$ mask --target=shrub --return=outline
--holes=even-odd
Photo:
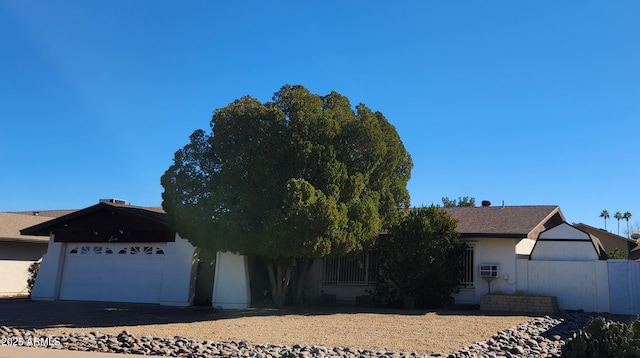
[[[597,317],[590,320],[588,324],[582,329],[572,332],[566,343],[562,348],[562,357],[640,357],[640,320],[638,319],[630,325],[624,323],[608,321],[601,317]]]
[[[607,253],[608,258],[611,259],[628,259],[628,256],[626,252],[622,251],[616,247],[615,249]]]
[[[463,268],[463,255],[466,245],[459,243],[459,234],[455,230],[457,222],[442,209],[432,206],[411,210],[398,224],[391,227],[388,233],[380,236],[378,243],[380,262],[380,274],[374,296],[378,304],[397,305],[404,298],[413,298],[417,307],[435,308],[444,305],[458,286]]]
[[[40,264],[40,261],[36,261],[31,264],[28,269],[28,274],[27,285],[29,297],[31,297],[31,293],[36,279]]]

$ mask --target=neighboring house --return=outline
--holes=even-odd
[[[38,236],[24,236],[20,235],[20,229],[29,226],[39,224],[52,218],[39,216],[31,212],[27,215],[16,213],[8,213],[2,212],[0,215],[0,272],[2,276],[0,279],[0,296],[8,296],[27,295],[28,291],[27,287],[28,269],[32,263],[41,259],[43,254],[46,252],[48,240]]]
[[[625,253],[630,260],[635,260],[640,259],[640,252],[631,252],[637,245],[636,240],[627,238],[610,232],[581,223],[579,223],[573,225],[573,226],[598,238],[604,248],[605,252],[609,253],[617,249],[622,252]]]
[[[468,249],[465,259],[465,272],[460,292],[454,295],[456,304],[479,304],[483,295],[489,292],[489,287],[492,292],[516,293],[516,258],[528,257],[540,232],[565,222],[564,217],[558,206],[501,206],[493,207],[488,205],[479,207],[449,207],[443,209],[458,221],[457,229],[461,234],[461,240],[468,244]],[[355,256],[335,257],[316,261],[310,270],[306,290],[307,298],[316,299],[326,295],[334,297],[340,302],[355,302],[356,297],[366,295],[374,286],[377,279],[377,256],[374,250]],[[497,270],[490,283],[480,275],[480,265],[490,265]]]
[[[32,294],[34,300],[75,300],[156,303],[165,305],[186,306],[193,303],[198,250],[169,227],[165,213],[162,209],[131,206],[117,200],[101,200],[98,204],[19,230],[24,235],[48,238],[48,247],[42,261]]]

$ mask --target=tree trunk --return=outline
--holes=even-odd
[[[271,289],[272,298],[275,306],[280,307],[284,306],[285,301],[288,291],[291,275],[292,265],[284,265],[274,260],[269,260],[267,264]]]
[[[308,270],[315,260],[311,258],[303,258],[301,262],[300,266],[298,270],[298,276],[296,282],[294,299],[294,303],[300,305],[304,303],[304,289],[307,273],[308,275]]]

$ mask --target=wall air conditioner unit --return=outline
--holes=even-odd
[[[491,264],[481,264],[479,267],[480,273],[480,277],[485,278],[494,278],[498,277],[499,265]]]
[[[491,289],[490,285],[492,280],[497,277],[498,277],[499,265],[493,264],[483,264],[479,265],[479,276],[487,281],[488,285],[488,294],[491,294]]]

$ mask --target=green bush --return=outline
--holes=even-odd
[[[459,233],[455,231],[457,222],[440,208],[432,206],[414,209],[408,212],[399,224],[392,226],[387,234],[381,235],[378,241],[378,248],[380,260],[380,273],[374,295],[375,302],[384,305],[400,305],[405,298],[413,299],[416,307],[427,308],[441,307],[456,289],[463,271],[463,255],[466,249],[465,244],[459,241]]]
[[[41,262],[37,261],[31,264],[28,269],[28,274],[27,285],[29,297],[31,297],[31,293],[36,279],[40,264],[40,263]]]
[[[581,357],[640,357],[640,320],[636,320],[630,326],[624,323],[609,321],[601,317],[597,317],[590,320],[588,324],[582,329],[572,332],[566,343],[562,348],[562,357],[574,358]]]

